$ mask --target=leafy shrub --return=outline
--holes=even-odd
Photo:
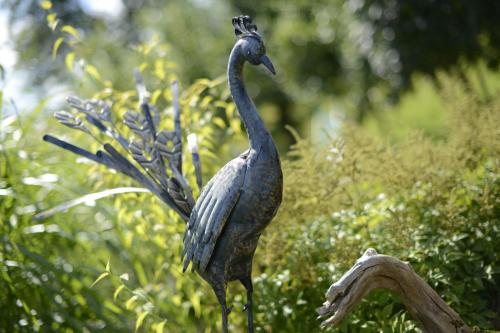
[[[454,78],[443,76],[441,80],[443,104],[449,109],[446,137],[439,141],[415,133],[399,144],[388,144],[358,127],[345,127],[340,139],[325,149],[319,151],[300,138],[285,162],[285,192],[284,201],[277,218],[266,233],[257,252],[260,271],[256,286],[261,331],[279,331],[282,326],[290,331],[319,331],[312,311],[323,299],[323,292],[350,267],[366,248],[373,247],[382,253],[396,256],[408,261],[469,324],[484,328],[499,327],[492,321],[499,316],[500,275],[499,166],[500,136],[498,131],[500,99],[481,101]],[[418,330],[395,298],[384,292],[376,292],[362,302],[355,312],[336,329],[341,332],[410,332]]]

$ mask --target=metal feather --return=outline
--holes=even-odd
[[[82,131],[86,133],[90,133],[90,130],[84,125],[82,120],[78,118],[73,114],[66,111],[59,111],[54,113],[54,117],[62,124],[73,129],[81,130]]]

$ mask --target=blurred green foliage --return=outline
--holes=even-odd
[[[390,107],[383,103],[362,125],[346,121],[322,149],[290,130],[296,142],[282,161],[285,178],[284,201],[278,215],[263,236],[256,254],[254,275],[257,331],[264,332],[320,332],[314,309],[322,303],[326,289],[349,268],[368,246],[410,262],[416,271],[471,325],[500,329],[500,191],[499,174],[500,152],[498,73],[488,71],[484,62],[454,75],[435,72],[436,80],[414,75],[412,90],[401,95],[400,101]],[[119,175],[41,142],[41,133],[51,132],[95,150],[99,145],[81,133],[67,136],[68,130],[46,118],[44,101],[33,112],[0,117],[0,332],[103,332],[157,331],[215,332],[220,330],[219,306],[208,285],[193,273],[182,274],[180,256],[184,224],[150,194],[127,194],[86,204],[41,222],[32,221],[32,215],[66,200],[95,191],[133,184]],[[198,133],[205,181],[222,165],[245,147],[246,140],[221,74],[232,38],[225,21],[206,30],[207,11],[186,1],[186,8],[166,3],[169,15],[161,16],[163,6],[149,7],[128,13],[159,30],[163,24],[208,37],[203,41],[188,34],[167,34],[168,44],[154,34],[116,37],[132,39],[126,46],[105,42],[108,38],[97,20],[92,32],[69,25],[61,6],[70,6],[71,2],[59,2],[39,13],[51,39],[40,52],[49,59],[54,55],[54,67],[66,73],[66,79],[80,96],[102,98],[113,103],[113,111],[118,119],[125,110],[138,107],[130,69],[140,67],[154,103],[165,117],[162,127],[171,127],[171,94],[169,86],[172,79],[197,77],[202,70],[215,80],[203,79],[182,87],[183,125],[187,133]],[[419,332],[395,297],[385,292],[374,292],[334,331],[343,332]],[[300,72],[294,73],[290,55],[316,48],[311,45],[294,49],[289,44],[314,29],[301,20],[309,15],[309,2],[286,5],[277,0],[273,8],[287,8],[297,20],[273,19],[272,12],[260,25],[277,24],[265,32],[272,42],[286,41],[277,58],[292,78],[277,84],[291,95],[300,90]],[[229,300],[235,307],[230,317],[231,331],[245,330],[244,290],[237,284],[230,286]],[[321,91],[328,93],[328,80],[339,70],[328,62],[330,55],[326,54],[320,86],[309,87],[302,92],[312,100]],[[257,76],[249,75],[250,90],[261,96],[269,93],[267,83],[257,84]],[[292,102],[304,109],[300,116],[306,118],[314,102]],[[258,101],[259,110],[272,112],[275,107],[263,98]],[[216,39],[228,49],[213,49],[205,46]],[[188,6],[196,20],[181,20]],[[189,159],[185,164],[187,176],[194,183]],[[479,68],[485,74],[479,79],[476,74]],[[193,58],[184,57],[188,48]],[[204,58],[209,49],[215,55]],[[320,103],[332,103],[326,96]],[[339,21],[350,17],[339,15]]]
[[[301,0],[277,0],[255,3],[237,0],[216,1],[212,0],[138,1],[121,0],[111,2],[123,4],[119,12],[94,15],[86,9],[89,0],[54,1],[53,9],[61,23],[75,26],[87,38],[83,50],[90,61],[102,71],[104,76],[123,89],[130,80],[128,73],[116,68],[129,68],[138,60],[130,50],[132,45],[148,42],[154,34],[171,45],[167,52],[176,65],[181,82],[191,82],[200,77],[217,77],[223,74],[234,37],[229,21],[232,16],[243,13],[253,17],[265,39],[269,55],[278,69],[278,76],[270,80],[264,71],[248,71],[249,89],[260,107],[264,118],[281,149],[285,151],[294,140],[284,129],[284,125],[291,125],[304,135],[317,135],[317,129],[311,127],[311,119],[327,114],[339,112],[359,122],[365,121],[369,115],[388,108],[398,101],[399,97],[412,86],[414,74],[425,74],[433,77],[438,70],[456,71],[461,79],[468,65],[482,61],[487,68],[497,69],[500,49],[500,5],[498,1],[428,0],[413,2],[394,0],[305,1]],[[30,69],[30,74],[42,94],[60,82],[69,83],[60,63],[53,63],[49,56],[51,46],[56,38],[50,32],[45,14],[38,7],[39,0],[6,0],[4,6],[10,10],[10,30],[20,58],[18,66]],[[474,66],[474,74],[486,90],[484,68]],[[59,82],[47,78],[57,77]]]

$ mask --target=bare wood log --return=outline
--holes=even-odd
[[[331,285],[326,294],[326,301],[323,306],[317,309],[320,318],[328,318],[320,324],[323,328],[335,325],[341,321],[361,300],[365,296],[374,289],[389,289],[398,294],[412,317],[421,324],[424,332],[441,333],[457,332],[464,333],[473,332],[471,328],[467,326],[457,313],[447,305],[425,281],[417,275],[409,264],[391,256],[379,255],[376,250],[369,248],[349,271],[344,274],[341,279]]]

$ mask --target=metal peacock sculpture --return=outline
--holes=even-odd
[[[239,280],[247,290],[247,306],[248,332],[254,332],[252,308],[252,261],[260,235],[276,214],[282,198],[282,174],[278,152],[271,136],[257,112],[254,104],[246,91],[243,79],[243,67],[246,62],[256,66],[262,64],[275,75],[275,70],[265,51],[263,39],[257,32],[257,28],[248,16],[239,16],[231,20],[238,38],[230,54],[227,73],[230,91],[248,135],[250,146],[248,150],[228,163],[206,184],[195,203],[191,188],[182,173],[182,136],[177,103],[174,99],[174,113],[175,130],[157,132],[158,114],[151,111],[144,84],[137,71],[136,78],[141,104],[142,113],[128,111],[124,117],[124,122],[136,136],[132,142],[123,137],[113,123],[109,106],[100,100],[85,101],[72,97],[67,100],[73,108],[82,113],[87,123],[95,127],[118,143],[133,160],[122,154],[110,143],[103,144],[103,150],[92,153],[49,135],[44,135],[44,140],[113,169],[132,178],[156,195],[187,222],[182,257],[185,272],[189,265],[212,286],[221,306],[223,333],[228,331],[226,293],[228,282]],[[64,125],[90,133],[84,122],[70,113],[62,111],[54,115]],[[200,169],[195,149],[193,151],[198,184],[201,188]]]

